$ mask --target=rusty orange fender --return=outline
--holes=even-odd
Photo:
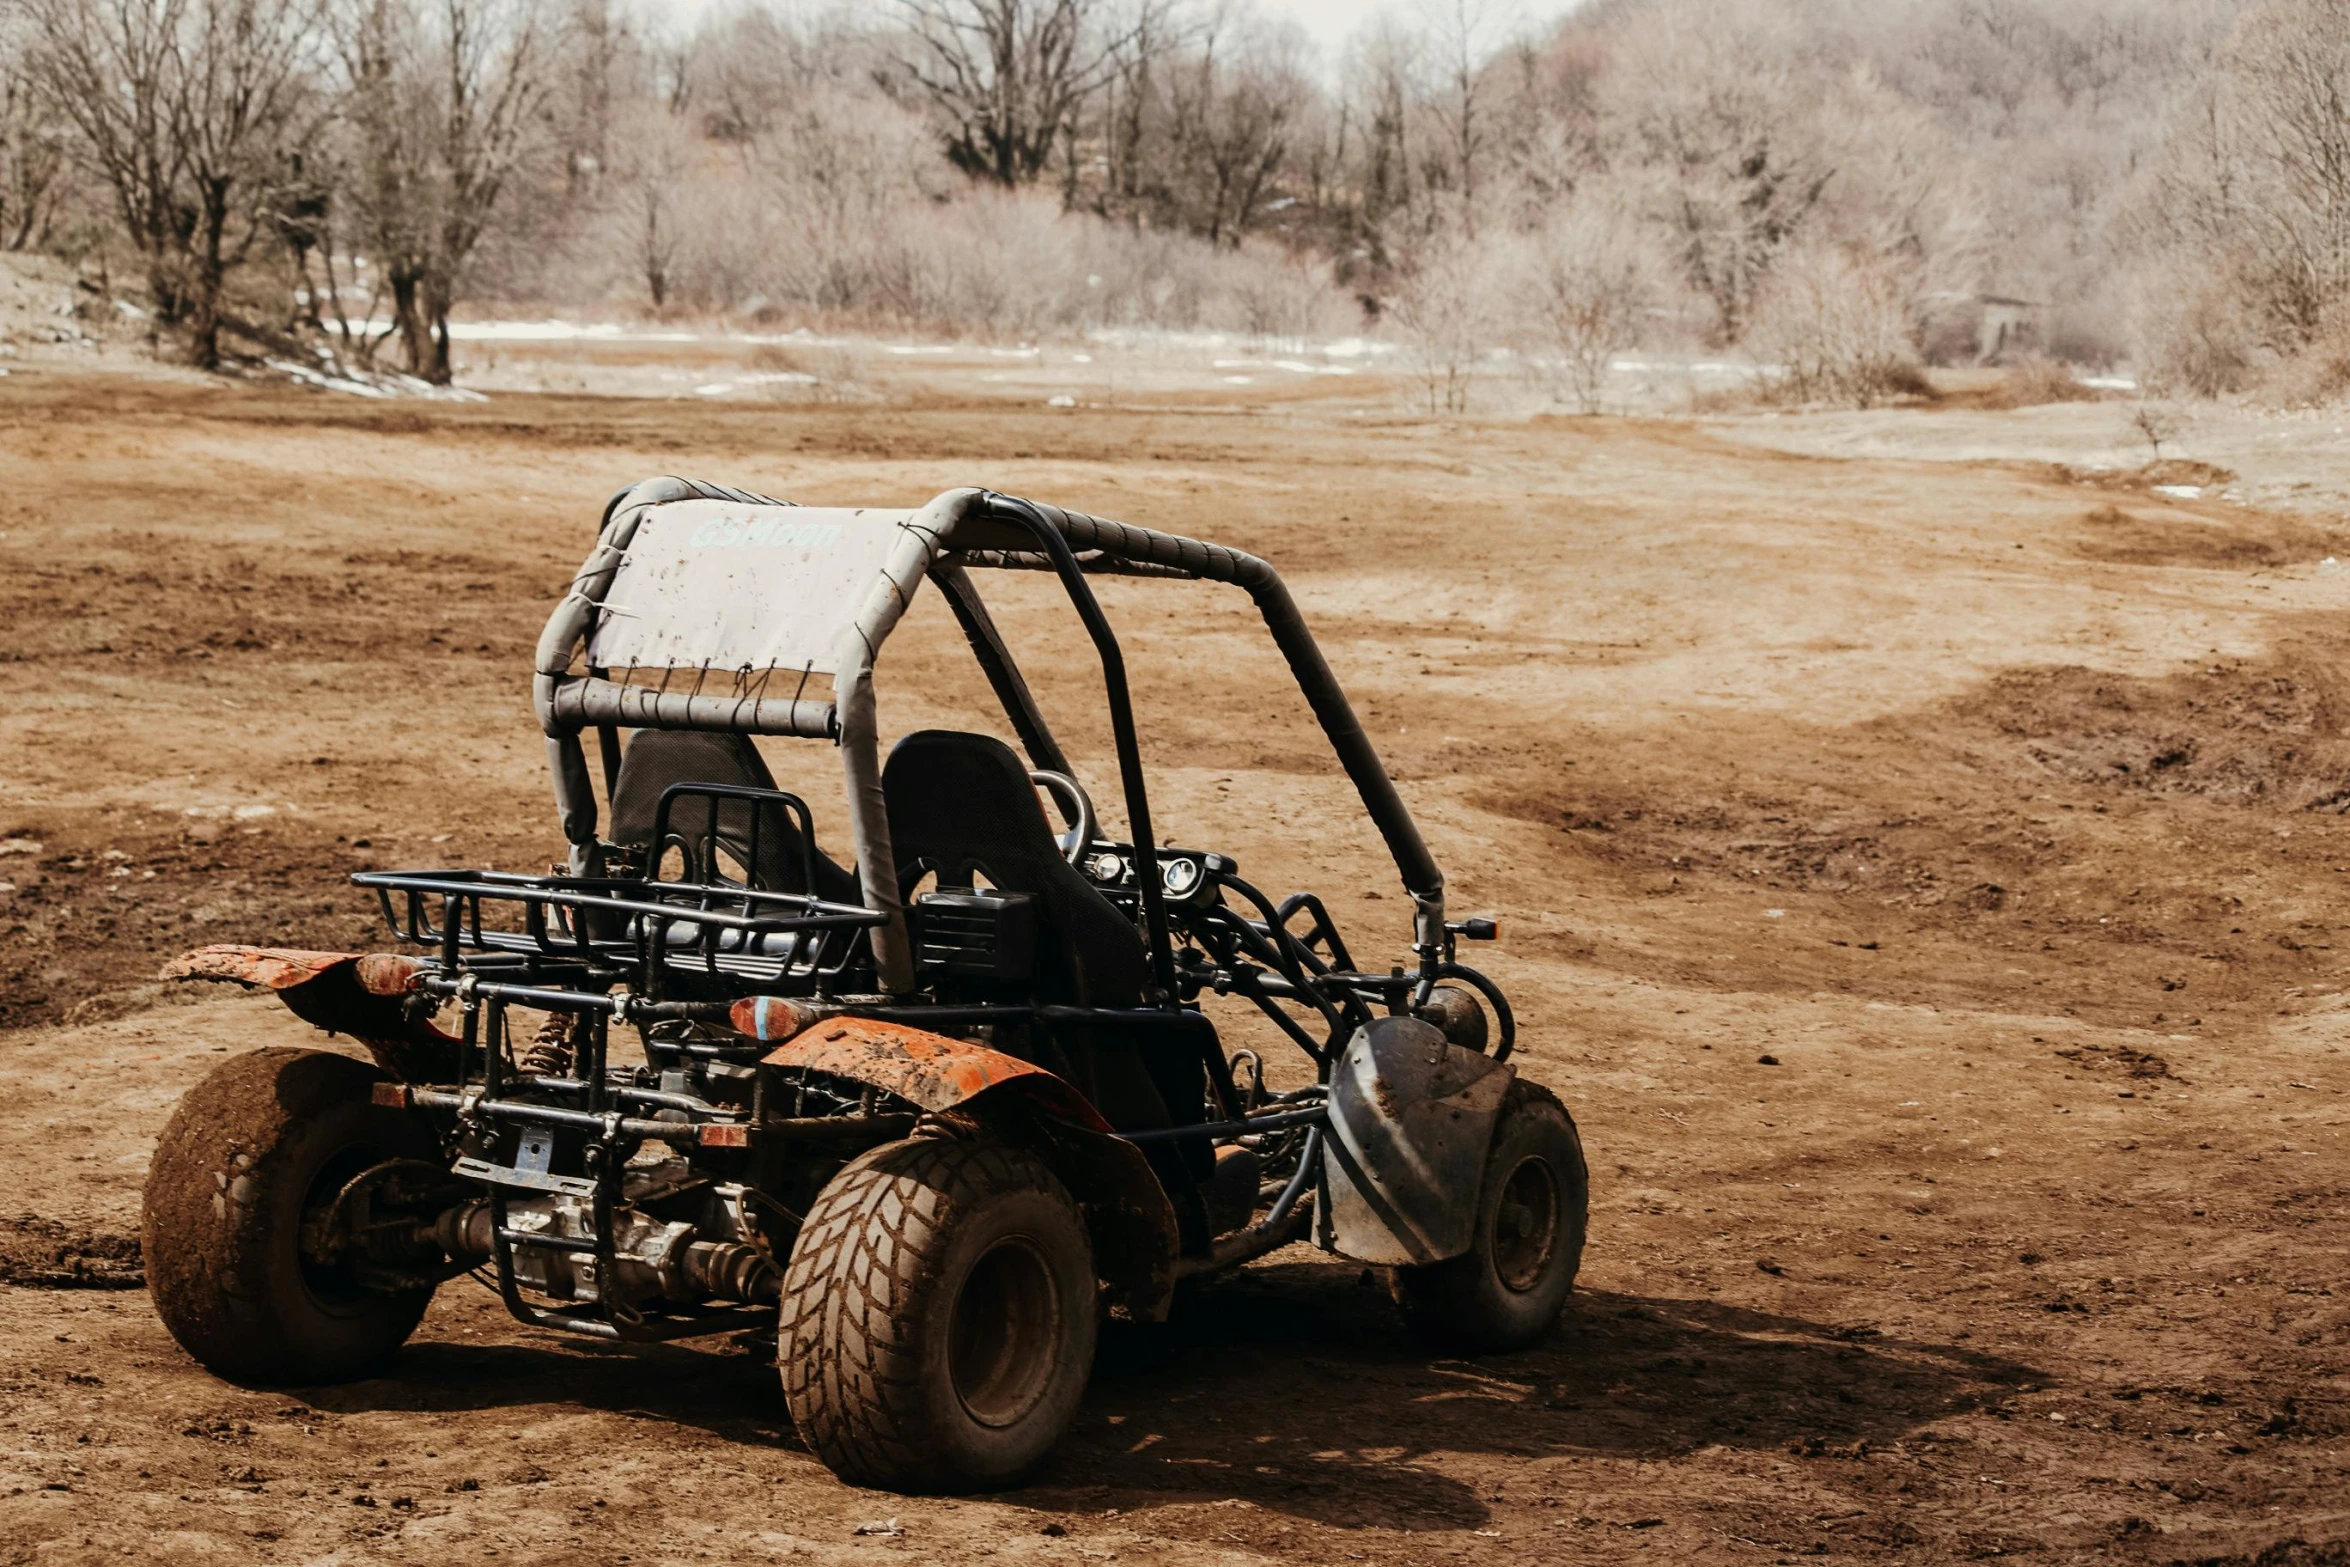
[[[411,1017],[403,1003],[413,977],[425,967],[419,959],[397,954],[359,954],[215,944],[187,953],[164,968],[162,978],[222,981],[274,992],[292,1013],[330,1033],[346,1033],[363,1042],[386,1071],[408,1082],[448,1082],[459,1077],[460,1041],[422,1018]]]
[[[987,1046],[881,1020],[838,1017],[812,1022],[765,1056],[765,1064],[814,1070],[878,1088],[931,1112],[957,1110],[1018,1136],[1052,1167],[1085,1211],[1094,1246],[1096,1270],[1136,1320],[1163,1321],[1172,1295],[1180,1235],[1173,1206],[1139,1146],[1118,1136],[1082,1092],[1052,1072]],[[751,1010],[774,998],[750,998],[734,1008],[737,1027],[749,1037],[773,1037],[779,1018]]]
[[[843,1017],[819,1022],[798,1033],[764,1058],[768,1064],[818,1070],[878,1087],[933,1113],[955,1108],[1003,1085],[1018,1084],[1017,1091],[1056,1118],[1105,1135],[1113,1130],[1087,1098],[1064,1079],[1024,1060],[976,1043],[886,1021]]]

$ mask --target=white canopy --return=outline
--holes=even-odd
[[[693,498],[647,508],[636,527],[600,605],[587,650],[589,662],[603,668],[840,671],[842,633],[853,628],[903,536],[907,510],[789,507]]]

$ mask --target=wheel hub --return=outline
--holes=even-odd
[[[1521,1294],[1537,1286],[1557,1246],[1561,1194],[1556,1177],[1545,1159],[1529,1158],[1520,1162],[1507,1176],[1495,1214],[1492,1254],[1497,1275],[1506,1288]]]
[[[950,1325],[949,1369],[958,1398],[975,1422],[995,1428],[1009,1427],[1029,1412],[1051,1387],[1062,1305],[1052,1273],[1039,1249],[1023,1236],[1001,1239],[974,1264],[957,1295]]]

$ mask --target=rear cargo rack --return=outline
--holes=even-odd
[[[683,782],[662,793],[642,876],[635,877],[542,876],[466,869],[359,873],[352,881],[376,892],[385,920],[397,939],[440,950],[443,969],[454,974],[467,952],[517,954],[604,969],[633,968],[646,997],[658,995],[663,974],[696,973],[752,986],[837,976],[856,955],[862,931],[886,923],[886,913],[793,890],[757,886],[764,835],[778,834],[804,889],[814,887],[817,858],[808,807],[785,791]],[[704,825],[688,833],[673,829],[677,806],[700,802]],[[484,918],[485,906],[511,906],[521,925]],[[661,880],[659,871],[675,854],[686,871],[679,879]],[[739,882],[723,874],[730,860],[744,873]]]
[[[466,952],[520,953],[608,968],[625,965],[642,974],[649,995],[663,972],[698,972],[756,984],[839,974],[852,957],[860,932],[885,920],[880,912],[804,894],[767,892],[728,883],[543,876],[482,870],[358,873],[352,881],[376,891],[384,917],[396,937],[411,944],[440,949],[444,969],[455,971]],[[496,918],[484,923],[485,905],[518,909],[521,929],[501,928]]]

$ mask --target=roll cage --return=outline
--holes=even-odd
[[[533,689],[575,877],[593,883],[605,870],[584,732],[595,730],[607,795],[619,774],[621,728],[685,729],[829,739],[840,749],[864,909],[809,908],[808,917],[865,926],[878,986],[895,998],[913,990],[914,963],[883,800],[873,681],[877,655],[927,579],[940,589],[1033,766],[1064,774],[1071,768],[972,580],[977,569],[1050,571],[1060,580],[1100,659],[1129,830],[1141,927],[1161,1006],[1209,980],[1179,972],[1122,650],[1087,578],[1096,574],[1223,582],[1247,590],[1391,854],[1414,907],[1415,973],[1357,974],[1319,902],[1307,895],[1278,906],[1236,883],[1262,916],[1261,929],[1220,942],[1235,961],[1275,958],[1267,982],[1328,1013],[1334,1034],[1343,1037],[1332,991],[1389,998],[1407,981],[1422,999],[1440,977],[1475,977],[1453,963],[1453,938],[1468,927],[1447,928],[1442,873],[1277,571],[1250,553],[975,488],[948,491],[912,513],[831,512],[683,479],[659,478],[622,491],[608,504],[599,541],[550,619],[539,642]],[[633,613],[612,600],[650,519],[693,502],[696,538],[805,537],[831,527],[864,534],[869,574],[848,586],[854,608],[824,651],[794,646],[794,664],[705,654],[696,662],[664,643],[657,665],[620,670],[597,661],[615,614]],[[700,927],[706,932],[756,917],[747,907]],[[1304,935],[1285,934],[1300,912],[1313,918]],[[809,694],[829,671],[830,701]],[[1508,1032],[1506,1002],[1480,982],[1496,1006]],[[584,888],[565,895],[577,902],[607,895]]]

